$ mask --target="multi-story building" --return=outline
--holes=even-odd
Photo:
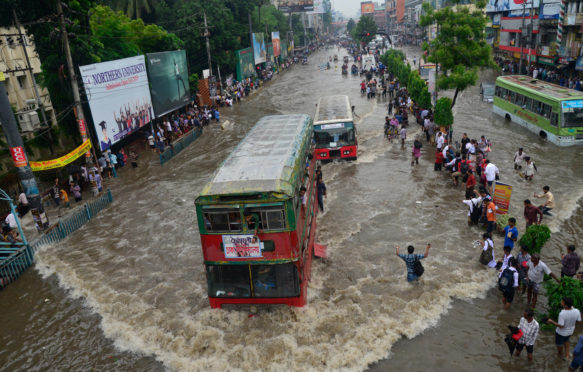
[[[35,48],[32,38],[26,35],[26,30],[21,27],[20,34],[16,27],[0,28],[0,72],[4,73],[7,92],[10,103],[15,111],[16,117],[22,132],[33,132],[41,127],[42,115],[39,115],[40,110],[38,106],[32,78],[33,74],[37,81],[41,71],[41,63]],[[39,98],[48,120],[53,124],[57,124],[56,118],[48,90],[38,85]],[[30,67],[25,57],[24,48],[26,48],[30,63]]]
[[[405,0],[387,0],[385,5],[386,13],[386,22],[389,35],[396,35],[404,33],[403,24],[405,10]]]

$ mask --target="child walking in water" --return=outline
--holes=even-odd
[[[414,141],[412,153],[412,158],[411,165],[419,164],[418,161],[419,158],[421,154],[421,151],[422,143],[416,138]]]

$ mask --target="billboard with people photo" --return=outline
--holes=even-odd
[[[280,0],[278,4],[278,10],[284,13],[301,12],[309,12],[314,10],[314,0]]]
[[[263,33],[252,33],[252,43],[254,58],[255,65],[266,62],[266,55],[267,51]]]
[[[150,53],[146,54],[148,70],[148,74],[151,85],[151,92],[155,115],[159,117],[184,106],[190,102],[190,93],[188,75],[188,68],[185,50],[178,51],[172,51],[156,53]]]
[[[280,39],[279,32],[272,32],[271,35],[272,35],[273,53],[274,56],[280,56],[281,50],[281,43]]]
[[[99,143],[99,149],[103,151],[108,150],[114,144],[131,133],[150,122],[154,115],[147,76],[144,55],[84,66],[79,66]]]

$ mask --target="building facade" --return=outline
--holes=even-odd
[[[13,108],[20,128],[23,133],[32,132],[41,128],[43,124],[40,112],[41,107],[38,106],[32,76],[38,81],[41,73],[41,63],[35,48],[32,38],[26,35],[26,30],[22,27],[19,34],[17,27],[0,28],[0,70],[5,76],[5,84],[8,94],[9,101]],[[58,124],[49,94],[47,89],[37,84],[40,101],[48,121],[54,125]],[[25,57],[24,48],[26,48],[30,63],[30,67]]]

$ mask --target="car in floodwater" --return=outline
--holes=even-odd
[[[482,82],[480,85],[480,93],[482,100],[489,103],[493,103],[494,94],[495,90],[495,83],[491,82]]]

